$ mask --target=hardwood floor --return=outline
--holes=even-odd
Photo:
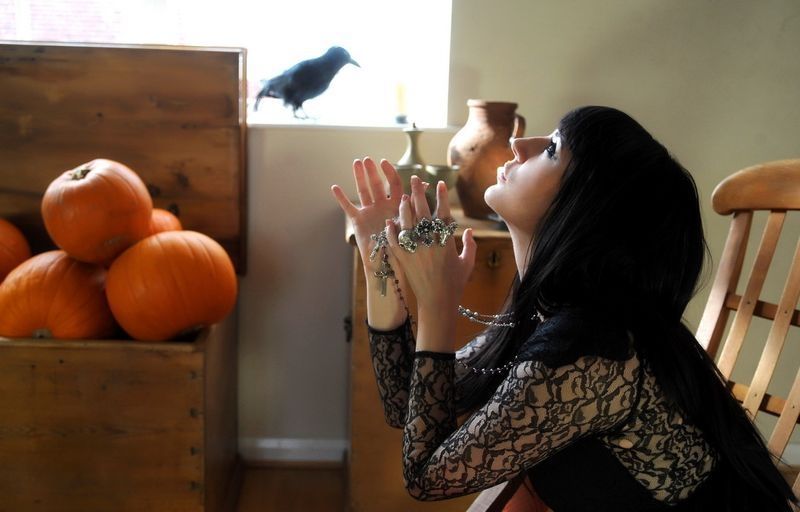
[[[344,512],[345,472],[343,466],[319,467],[265,466],[246,467],[236,512]]]

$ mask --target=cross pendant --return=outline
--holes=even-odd
[[[374,276],[379,279],[379,289],[381,296],[386,296],[387,290],[387,279],[393,276],[394,273],[391,267],[385,259],[381,262],[381,266],[378,270],[374,272]]]

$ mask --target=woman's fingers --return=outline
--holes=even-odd
[[[400,230],[404,230],[413,229],[415,222],[414,212],[412,210],[410,197],[404,194],[402,197],[399,209]]]
[[[391,219],[386,219],[385,223],[387,234],[387,241],[389,245],[392,249],[397,246],[397,233],[398,235],[397,227]]]
[[[403,192],[402,187],[402,183],[399,175],[393,165],[385,159],[380,161],[380,166],[386,178],[389,185],[389,189],[390,197],[396,200],[400,198]]]
[[[358,159],[356,159],[353,164],[354,177],[356,182],[357,192],[362,206],[369,206],[373,204],[372,196],[366,178],[365,173],[364,162]]]
[[[449,201],[447,187],[443,181],[439,181],[437,184],[436,193],[437,202],[436,213],[436,217],[440,218],[444,220],[450,218],[451,214],[449,206]]]
[[[463,248],[459,258],[462,263],[465,277],[468,277],[471,273],[474,267],[477,249],[477,245],[473,237],[473,233],[472,228],[468,228],[463,232],[462,237]]]
[[[348,217],[352,218],[358,213],[358,209],[346,196],[343,190],[337,185],[333,185],[331,188],[332,193],[342,209]]]
[[[416,176],[412,176],[411,180],[412,200],[417,219],[426,218],[430,218],[431,214],[425,195],[425,185],[420,178]]]
[[[372,197],[374,202],[378,202],[382,199],[386,198],[386,194],[385,187],[380,177],[376,164],[371,158],[368,157],[364,159],[364,165],[366,172],[367,179],[371,192]]]

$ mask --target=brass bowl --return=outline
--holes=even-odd
[[[430,165],[425,165],[425,169],[427,177],[426,181],[430,182],[434,187],[439,180],[444,181],[448,189],[452,188],[456,180],[459,166],[435,165],[428,164]]]
[[[425,171],[423,180],[428,182],[432,185],[426,191],[426,198],[431,211],[434,212],[436,205],[436,187],[439,181],[443,181],[449,191],[454,186],[457,178],[458,166],[436,165],[425,165]]]
[[[419,164],[414,164],[410,165],[396,165],[395,168],[400,176],[403,186],[404,193],[411,195],[411,190],[410,181],[412,176],[416,175],[423,181],[431,184],[426,191],[426,199],[430,209],[434,212],[436,205],[436,186],[439,180],[444,181],[449,191],[454,186],[457,178],[458,166],[437,165],[429,164],[425,165]]]
[[[402,181],[404,193],[410,195],[411,193],[411,177],[415,175],[424,181],[428,179],[425,172],[425,166],[418,164],[413,164],[409,165],[396,165],[395,167]]]

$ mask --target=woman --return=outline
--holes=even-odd
[[[797,500],[777,470],[759,434],[723,384],[717,368],[680,319],[695,292],[706,248],[694,179],[638,123],[620,111],[605,107],[582,107],[567,114],[552,135],[512,140],[514,159],[499,170],[497,184],[486,190],[485,201],[509,226],[518,271],[505,312],[497,316],[465,314],[491,327],[460,350],[453,345],[458,303],[474,262],[475,244],[470,230],[464,230],[462,254],[457,254],[449,223],[438,221],[433,232],[422,181],[413,179],[411,198],[402,195],[400,180],[390,163],[380,162],[391,189],[386,194],[375,163],[368,159],[353,164],[361,208],[354,206],[337,185],[331,190],[353,223],[368,282],[368,325],[374,366],[388,424],[403,429],[403,465],[407,489],[417,500],[445,499],[482,490],[526,472],[542,500],[555,511],[601,510],[791,510]],[[412,290],[418,301],[416,340],[402,294]],[[437,219],[449,218],[446,186],[437,184]],[[462,413],[470,414],[460,427],[455,420]],[[388,275],[389,293],[380,293]]]

